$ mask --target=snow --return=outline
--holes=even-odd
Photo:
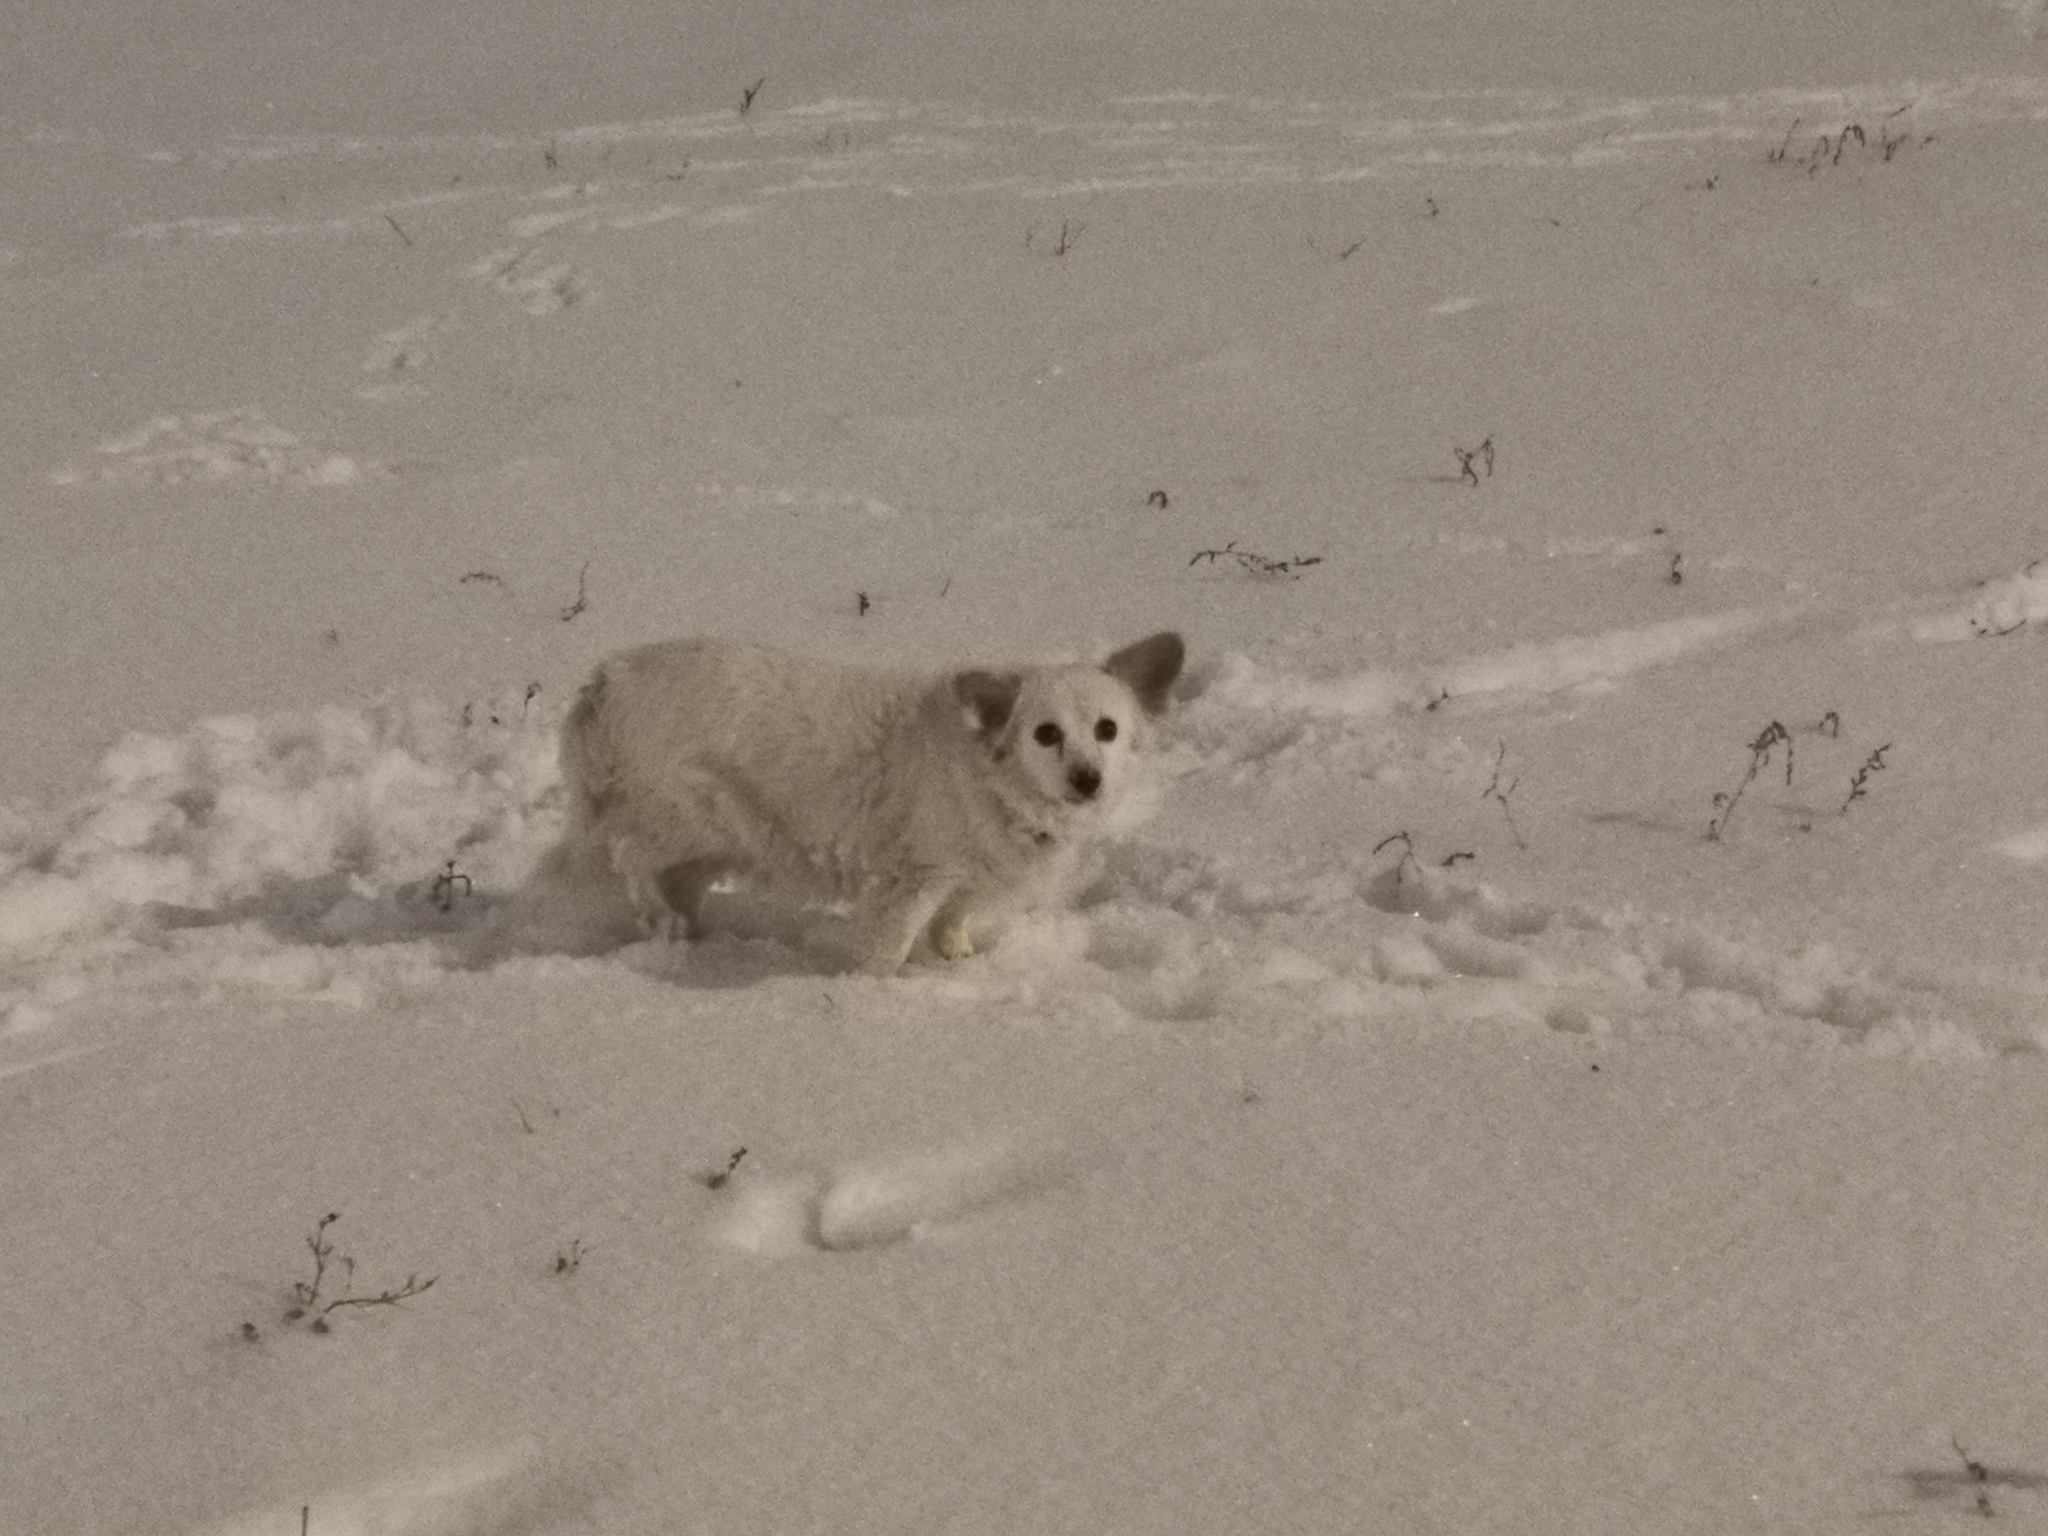
[[[0,706],[0,1530],[45,1533],[1857,1529],[2045,1518],[2048,1341],[2031,1316],[2048,1244],[2048,827],[2041,209],[2016,191],[2048,152],[2033,5],[1787,9],[1463,5],[1448,13],[1183,6],[765,6],[742,21],[645,4],[350,8],[245,37],[231,9],[188,1],[0,21],[0,335],[6,339]],[[1150,779],[1091,855],[1072,909],[1034,914],[992,952],[883,981],[839,974],[796,915],[743,890],[714,894],[709,939],[670,947],[533,876],[562,821],[556,730],[577,683],[608,650],[692,631],[924,667],[1089,656],[1170,625],[1191,643]]]

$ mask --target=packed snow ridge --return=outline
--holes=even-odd
[[[554,708],[517,696],[486,702],[394,701],[201,722],[177,734],[130,733],[104,757],[96,786],[66,806],[13,809],[0,831],[0,1068],[65,1046],[62,1024],[104,997],[158,989],[250,988],[369,1008],[392,986],[412,988],[495,963],[625,965],[688,987],[694,974],[743,975],[764,986],[797,985],[818,962],[772,922],[672,951],[619,932],[594,935],[582,917],[521,909],[521,890],[562,823]],[[1964,999],[1885,977],[1872,962],[1828,949],[1780,954],[1632,913],[1522,900],[1403,846],[1331,847],[1306,864],[1263,870],[1195,842],[1167,842],[1149,825],[1112,839],[1097,852],[1073,912],[1040,915],[989,956],[878,985],[933,989],[1189,1028],[1254,1004],[1280,1028],[1341,1037],[1393,1014],[1460,1026],[1491,1020],[1599,1035],[1710,1028],[1923,1055],[2048,1045],[2048,1024],[1987,1026]],[[1598,685],[1770,622],[1769,614],[1739,613],[1525,646],[1411,676],[1377,671],[1318,681],[1230,654],[1196,668],[1179,703],[1163,771],[1181,779],[1304,772],[1304,754],[1340,759],[1426,709],[1441,689],[1542,693]],[[794,1189],[743,1243],[837,1242],[834,1232],[910,1226],[930,1213],[878,1217],[886,1176],[863,1185]],[[1957,625],[2041,623],[2048,610],[2036,565],[1920,627],[1935,639]],[[2001,851],[2034,860],[2048,844],[2033,830]],[[1323,720],[1306,738],[1288,722]]]

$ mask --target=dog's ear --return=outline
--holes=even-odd
[[[954,697],[973,714],[979,731],[991,735],[1001,730],[1009,720],[1022,685],[1021,674],[995,674],[978,670],[960,672],[951,680]]]
[[[1159,632],[1120,650],[1108,658],[1102,669],[1127,684],[1147,713],[1155,716],[1164,712],[1168,690],[1180,673],[1184,658],[1184,643],[1175,632]]]

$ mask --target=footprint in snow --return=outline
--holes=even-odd
[[[591,295],[589,285],[575,267],[565,262],[548,262],[531,247],[511,247],[492,252],[470,265],[470,274],[488,281],[495,291],[517,302],[531,314],[544,317],[583,302]]]
[[[257,410],[245,408],[154,417],[129,433],[103,440],[95,447],[103,462],[90,469],[67,467],[51,476],[56,484],[68,486],[93,482],[174,485],[192,481],[209,482],[244,481],[318,487],[348,486],[364,478],[366,466],[349,455],[334,452],[272,423]]]
[[[324,1489],[301,1502],[253,1510],[202,1529],[197,1536],[276,1536],[305,1528],[322,1536],[478,1536],[478,1532],[532,1530],[535,1515],[550,1502],[533,1444],[521,1442],[508,1447],[456,1457],[371,1485]]]
[[[1068,1156],[1052,1145],[1006,1139],[964,1142],[942,1149],[856,1163],[825,1175],[737,1176],[725,1196],[727,1205],[711,1232],[716,1242],[765,1257],[789,1257],[816,1251],[845,1251],[943,1237],[952,1226],[993,1205],[1034,1195],[1061,1181],[1070,1171]]]
[[[412,381],[431,359],[426,339],[444,324],[445,316],[426,315],[378,335],[361,364],[361,371],[377,377],[375,381],[356,390],[357,397],[377,401],[411,392],[418,387]]]

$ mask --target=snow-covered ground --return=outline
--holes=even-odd
[[[1310,7],[773,7],[671,36],[667,6],[366,7],[244,38],[227,6],[1,20],[0,510],[0,1529],[10,1532],[1853,1531],[2048,1521],[2048,1069],[2048,510],[2048,203],[2048,76],[2033,7],[1699,8],[1656,28],[1617,4],[1322,15]],[[693,631],[928,665],[1091,654],[1168,625],[1191,642],[1148,808],[1096,851],[1075,910],[1037,915],[992,953],[884,982],[834,974],[773,909],[732,894],[701,946],[608,945],[521,902],[561,814],[554,730],[581,675],[613,647]]]

